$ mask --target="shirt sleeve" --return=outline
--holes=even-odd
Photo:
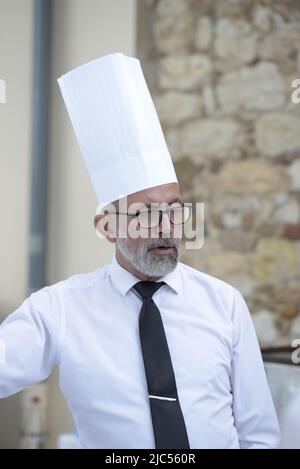
[[[234,328],[233,338],[232,371],[233,410],[236,428],[238,433],[241,449],[259,449],[278,448],[280,441],[280,430],[276,413],[271,394],[268,384],[260,349],[255,330],[247,304],[239,291],[234,288],[233,318]]]
[[[59,350],[63,332],[61,304],[58,294],[50,287],[45,287],[26,298],[20,306],[4,320],[0,327],[0,347],[1,351],[0,364],[0,399],[16,393],[47,378],[58,361]]]

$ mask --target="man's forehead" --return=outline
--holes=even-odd
[[[127,199],[127,204],[128,206],[133,204],[136,206],[140,205],[142,206],[151,207],[161,205],[170,205],[174,203],[182,203],[180,196],[170,197],[138,197],[133,199],[129,197]]]
[[[182,201],[180,197],[172,197],[174,198],[169,198],[166,200],[156,201],[152,201],[145,203],[144,203],[147,207],[151,207],[153,205],[167,204],[170,205],[177,202],[177,203],[181,203]]]
[[[127,204],[138,203],[146,205],[167,203],[169,204],[175,201],[181,201],[181,197],[177,183],[173,183],[149,188],[143,191],[138,192],[127,196]]]

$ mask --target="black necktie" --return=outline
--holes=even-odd
[[[168,345],[160,312],[152,298],[153,294],[166,282],[142,281],[134,285],[134,289],[142,296],[143,302],[139,318],[139,331],[146,376],[155,442],[157,449],[185,449],[189,448],[187,432],[178,397],[175,378]]]

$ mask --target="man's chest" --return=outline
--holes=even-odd
[[[60,382],[65,396],[73,405],[92,406],[103,409],[109,409],[112,402],[127,402],[133,405],[144,405],[147,399],[147,386],[140,342],[138,321],[140,304],[136,303],[122,310],[108,306],[98,314],[86,311],[79,319],[79,315],[68,327],[62,349],[60,365]],[[157,302],[160,310],[171,356],[179,397],[182,395],[187,407],[205,400],[209,394],[213,398],[221,394],[230,396],[231,342],[232,331],[230,323],[218,320],[211,314],[197,305],[186,304],[184,309],[175,304],[172,306]]]

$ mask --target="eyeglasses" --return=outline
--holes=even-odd
[[[179,205],[181,206],[171,207],[165,210],[155,209],[143,210],[141,211],[137,210],[135,214],[130,213],[126,212],[110,212],[106,210],[105,213],[117,214],[117,215],[121,214],[129,216],[136,218],[141,228],[153,228],[157,226],[161,223],[162,219],[162,214],[167,213],[169,217],[170,221],[173,225],[181,225],[185,223],[189,220],[191,213],[191,207],[186,205]]]

